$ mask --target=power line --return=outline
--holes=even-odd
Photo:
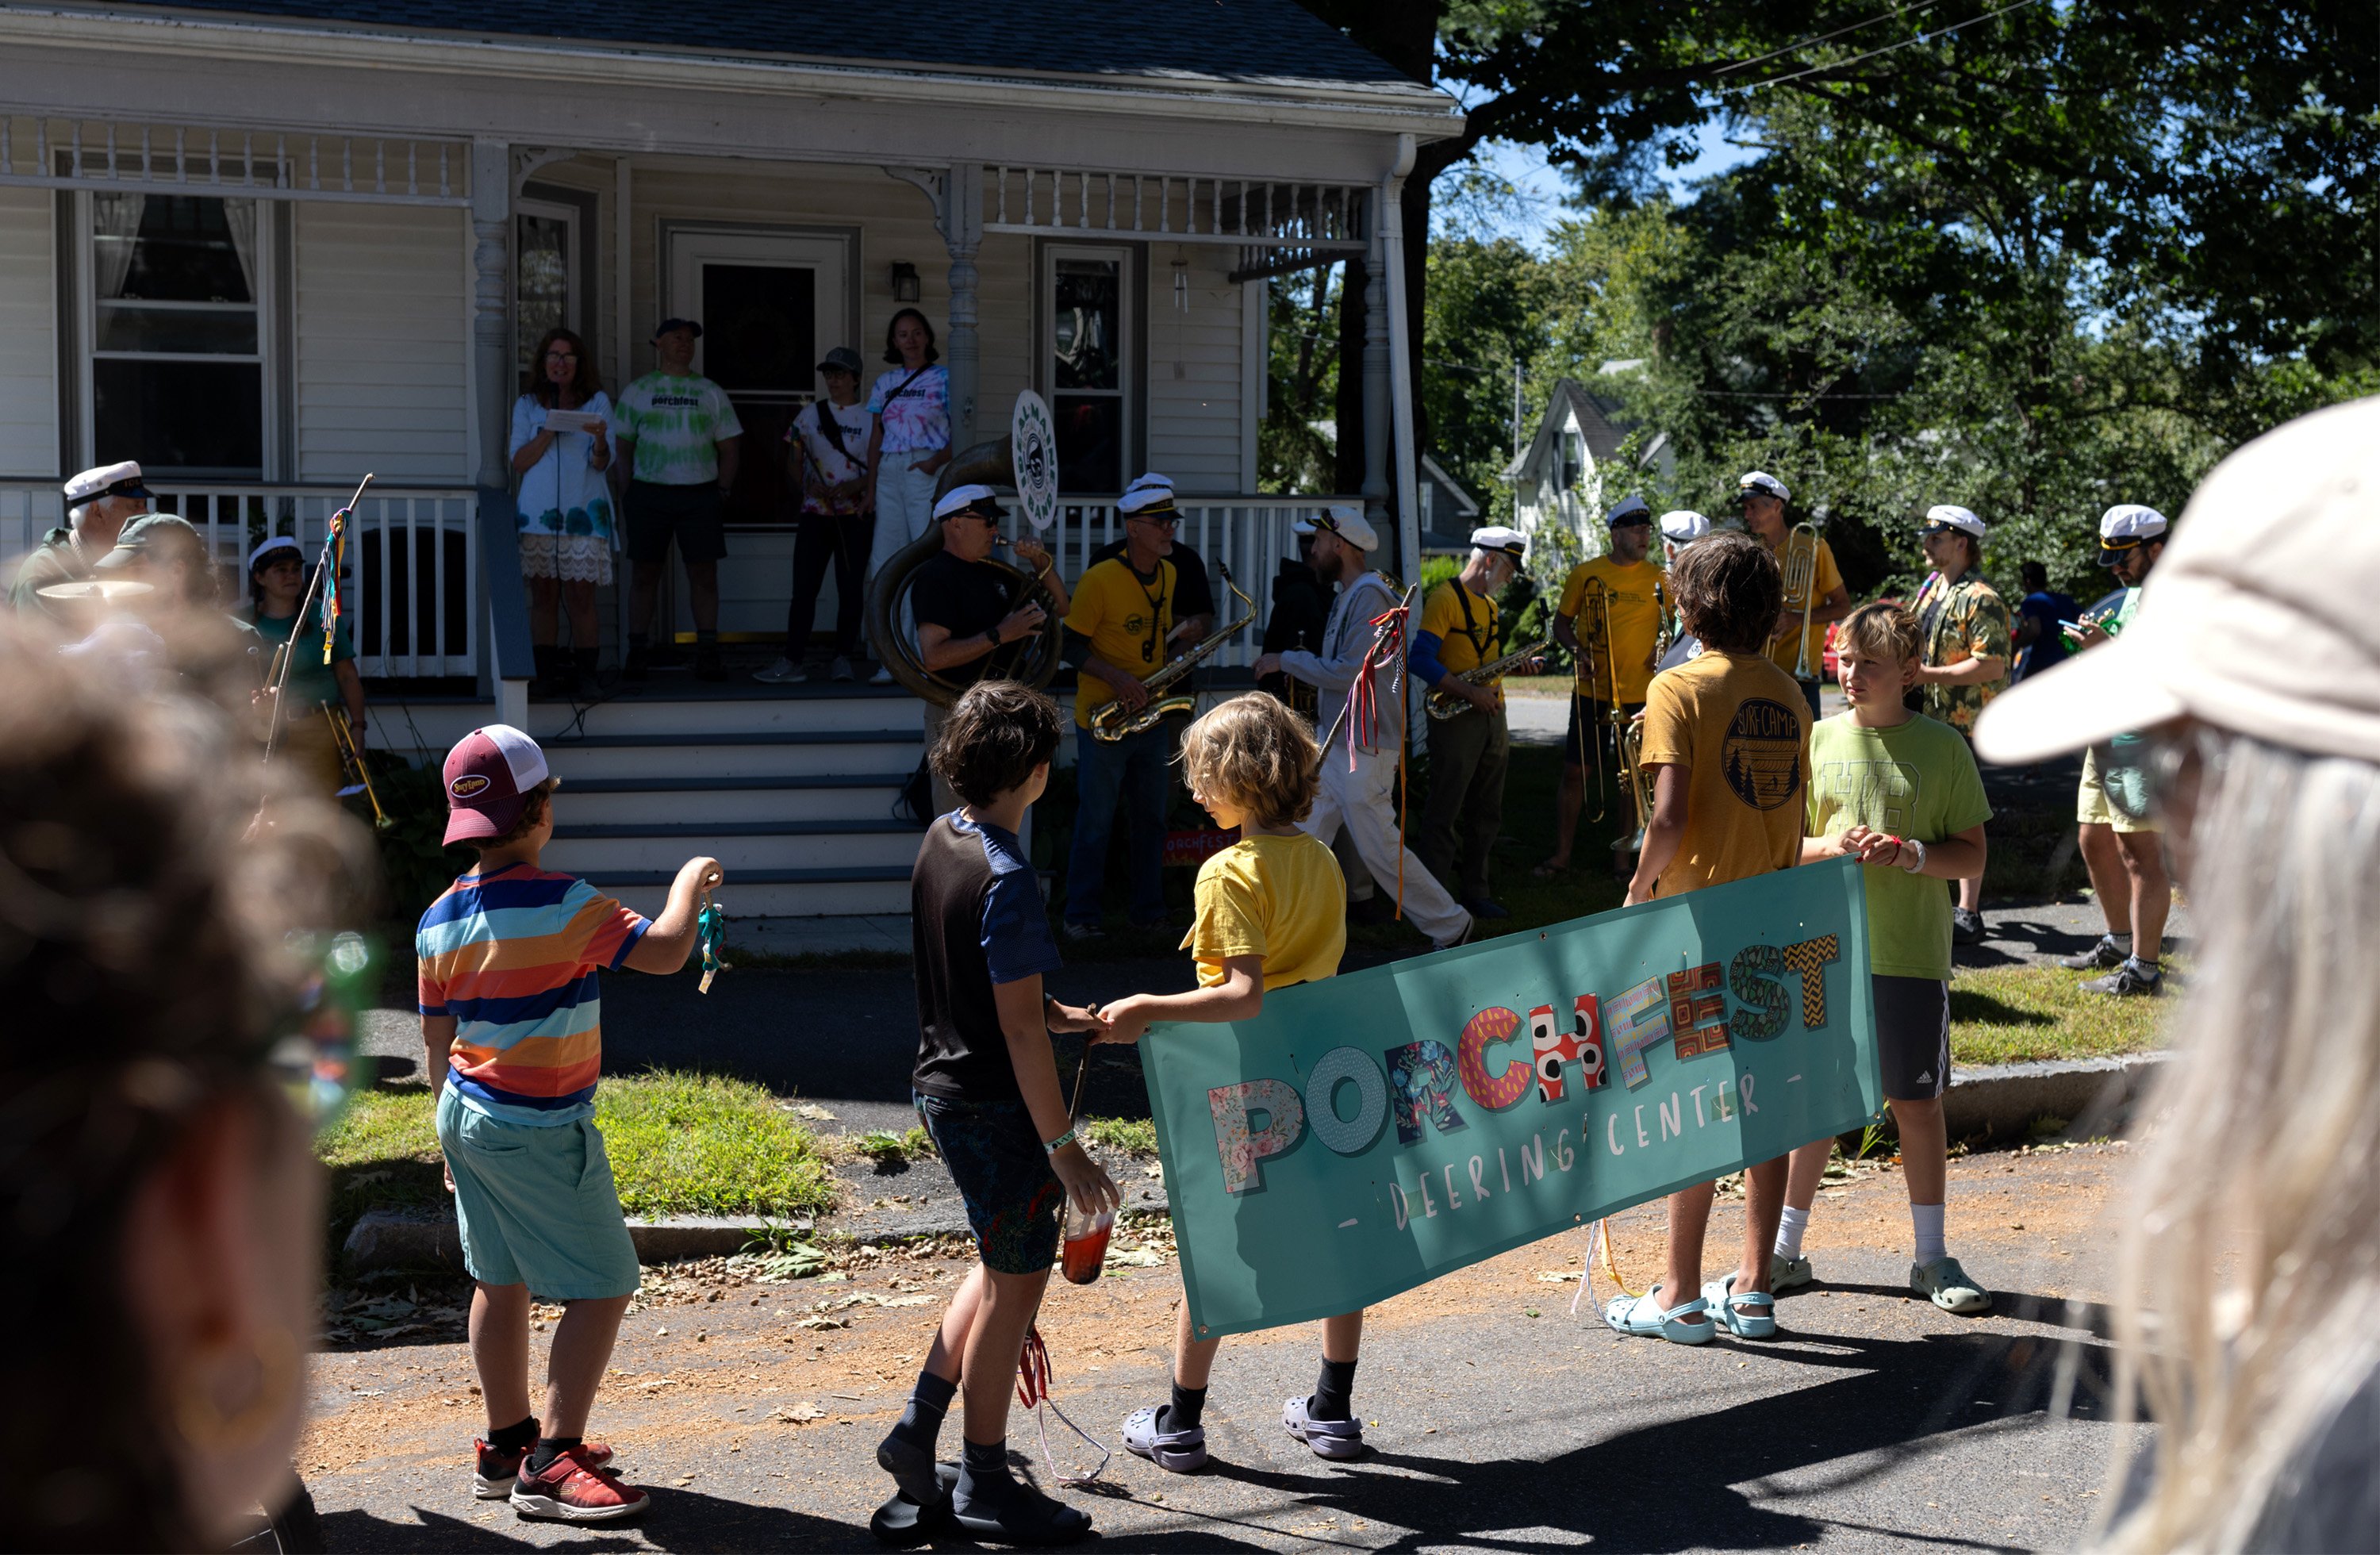
[[[1715,76],[1723,76],[1733,72],[1864,28],[1878,21],[1896,18],[1913,8],[1897,6],[1894,9],[1825,33],[1803,39],[1770,53],[1730,64],[1711,73]],[[1912,10],[1922,12],[1932,7],[1939,0],[1923,0]]]
[[[1792,81],[1820,72],[1840,69],[1880,55],[1950,35],[1967,28],[2037,3],[2037,0],[2013,0],[2010,4],[1961,22],[1838,61],[1814,66],[1788,74],[1719,90],[1719,95],[1730,95]]]

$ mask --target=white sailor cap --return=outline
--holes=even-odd
[[[251,574],[258,569],[273,552],[285,550],[302,563],[303,553],[301,545],[295,538],[285,535],[274,535],[267,538],[252,549],[248,557],[247,567]]]
[[[1123,494],[1117,504],[1118,512],[1125,516],[1170,514],[1174,511],[1174,493],[1172,484],[1161,477],[1145,477]]]
[[[1517,530],[1504,526],[1489,526],[1474,530],[1470,537],[1470,544],[1475,549],[1506,555],[1517,564],[1524,560],[1526,555],[1526,538]]]
[[[1697,512],[1680,509],[1664,513],[1658,521],[1665,541],[1681,544],[1702,538],[1711,531],[1711,520]]]
[[[1978,516],[1966,507],[1954,504],[1936,504],[1927,510],[1925,519],[1925,527],[1947,526],[1970,535],[1979,541],[1986,537],[1987,528]]]
[[[995,519],[1004,516],[992,487],[980,483],[967,483],[953,488],[936,502],[932,516],[937,521],[967,511]]]
[[[1735,495],[1739,502],[1749,496],[1759,494],[1770,495],[1781,503],[1791,501],[1791,492],[1778,478],[1762,471],[1755,470],[1746,473],[1740,478]]]
[[[2106,510],[2100,522],[2099,531],[2102,546],[2110,549],[2127,549],[2143,541],[2164,535],[2168,528],[2168,520],[2155,509],[2140,504],[2118,504]]]
[[[1650,506],[1641,496],[1632,495],[1621,500],[1607,515],[1605,520],[1607,528],[1617,528],[1627,524],[1641,523],[1649,524],[1652,520]]]
[[[1331,532],[1366,553],[1376,550],[1379,543],[1379,537],[1359,505],[1340,503],[1308,518],[1296,521],[1291,526],[1295,533],[1308,535],[1320,531]]]
[[[69,504],[80,504],[103,496],[115,495],[150,499],[152,495],[144,485],[140,466],[135,460],[117,463],[88,469],[70,478],[63,486],[64,495]]]
[[[1137,476],[1125,488],[1126,494],[1148,488],[1161,489],[1169,493],[1174,492],[1175,486],[1172,479],[1158,472],[1150,471]]]

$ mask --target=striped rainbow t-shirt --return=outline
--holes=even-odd
[[[601,1063],[599,967],[619,967],[650,923],[576,877],[516,865],[461,877],[424,913],[417,933],[419,1009],[424,1017],[454,1016],[457,1023],[448,1077],[464,1103],[492,1118],[532,1125],[560,1124],[590,1116]]]

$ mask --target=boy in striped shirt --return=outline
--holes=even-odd
[[[641,1512],[650,1499],[609,1472],[610,1448],[584,1440],[585,1423],[639,1271],[592,1110],[601,1061],[599,968],[676,973],[695,943],[699,896],[722,878],[715,859],[694,857],[679,870],[661,917],[649,921],[575,877],[540,869],[538,856],[552,832],[552,780],[538,745],[519,730],[500,723],[474,731],[452,749],[443,770],[450,813],[444,842],[474,845],[480,860],[426,911],[418,929],[419,1009],[439,1135],[474,1291],[469,1333],[491,1428],[477,1447],[476,1495],[508,1499],[522,1515],[576,1522],[604,1522]],[[528,1374],[530,1292],[566,1306],[552,1340],[544,1421],[530,1413]]]

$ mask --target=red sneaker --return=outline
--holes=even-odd
[[[498,1452],[483,1440],[474,1439],[476,1464],[474,1496],[480,1500],[502,1500],[509,1497],[516,1478],[531,1450],[527,1448],[512,1452]],[[600,1469],[613,1461],[613,1451],[607,1443],[584,1442],[581,1449],[589,1465]]]
[[[518,1516],[579,1523],[607,1522],[637,1515],[648,1507],[650,1498],[644,1492],[625,1486],[615,1473],[589,1463],[584,1446],[565,1451],[540,1474],[532,1475],[525,1463],[510,1494],[510,1501]]]

